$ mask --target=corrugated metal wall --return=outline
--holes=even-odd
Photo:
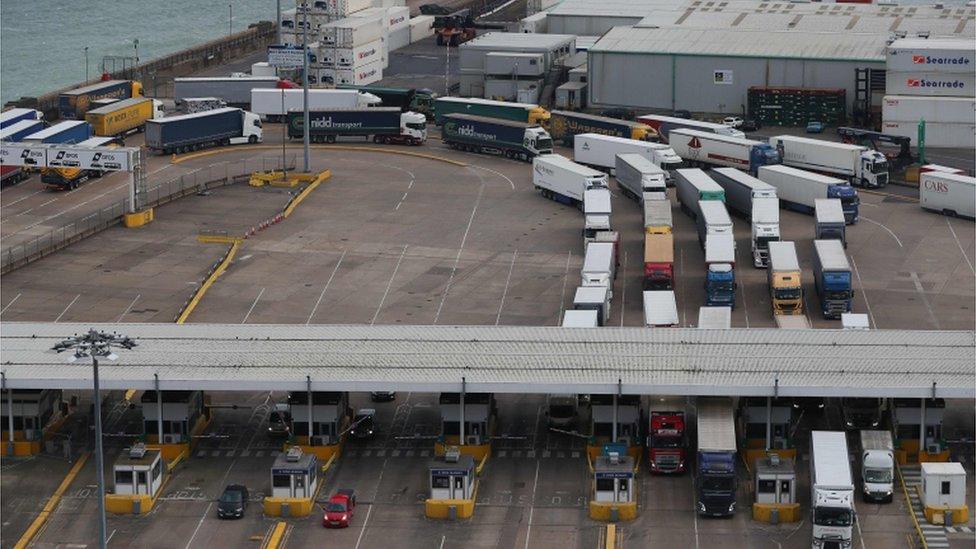
[[[601,36],[615,26],[633,26],[641,20],[643,16],[635,16],[631,17],[566,15],[550,13],[547,17],[548,33],[553,34],[571,34],[579,36]]]

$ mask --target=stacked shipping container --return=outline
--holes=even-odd
[[[844,125],[846,117],[846,89],[750,87],[748,91],[748,112],[751,117],[768,126],[804,126],[810,121],[820,121],[829,126]]]

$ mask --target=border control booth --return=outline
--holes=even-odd
[[[319,485],[319,461],[315,453],[306,453],[296,446],[277,456],[271,468],[271,495],[264,499],[264,510],[266,515],[285,517],[303,517],[311,513]]]
[[[461,405],[462,393],[440,393],[439,402],[441,417],[441,439],[435,447],[435,453],[443,454],[452,446],[457,446],[462,454],[468,454],[479,460],[484,459],[490,452],[496,414],[496,405],[493,393],[463,393],[463,414]]]
[[[174,461],[180,453],[189,451],[195,444],[195,437],[205,430],[211,417],[206,406],[206,395],[201,391],[176,390],[157,392],[153,390],[147,390],[142,394],[140,401],[142,405],[143,427],[145,438],[150,444],[159,444],[165,460]]]
[[[0,406],[0,428],[3,442],[1,455],[26,456],[39,453],[45,436],[45,430],[49,432],[57,427],[52,421],[57,422],[56,414],[63,416],[62,391],[53,389],[8,389],[3,396]]]
[[[160,493],[165,479],[165,471],[161,449],[146,448],[145,443],[138,443],[119,455],[113,465],[114,493],[106,495],[106,511],[118,514],[146,514],[151,510],[157,497]]]
[[[425,503],[425,514],[427,518],[448,519],[470,518],[473,514],[478,482],[474,458],[470,455],[461,453],[459,448],[451,446],[447,448],[443,455],[436,456],[428,463],[428,480],[429,496]]]
[[[893,429],[896,458],[899,464],[922,462],[948,462],[950,454],[942,434],[942,425],[946,402],[941,398],[916,399],[894,398],[891,402],[891,418]],[[924,440],[922,427],[924,423]]]
[[[592,463],[592,471],[591,498],[589,506],[589,515],[591,519],[615,522],[622,520],[631,520],[637,517],[637,484],[635,480],[635,459],[629,455],[621,455],[616,452],[611,452],[606,455],[597,456]]]
[[[313,452],[321,461],[326,461],[339,452],[345,437],[344,431],[350,423],[353,412],[348,403],[348,392],[327,392],[319,391],[311,392],[311,414],[309,405],[310,393],[306,391],[297,391],[288,393],[288,403],[291,411],[293,443],[298,444],[305,453]]]

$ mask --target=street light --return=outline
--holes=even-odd
[[[233,34],[232,29],[232,23],[233,15],[232,4],[228,4],[229,10],[229,35]]]
[[[107,541],[107,528],[105,506],[105,483],[104,474],[100,396],[98,370],[98,359],[102,357],[115,361],[118,357],[112,351],[112,347],[130,350],[138,344],[126,336],[115,333],[100,332],[92,329],[86,333],[75,335],[55,345],[52,350],[58,353],[66,351],[74,351],[68,361],[73,362],[81,358],[91,357],[93,366],[93,383],[95,424],[96,462],[98,486],[99,530],[99,548],[105,549]]]
[[[89,47],[87,46],[84,47],[85,63],[85,67],[86,73],[85,80],[86,84],[89,80],[89,57],[88,55]]]

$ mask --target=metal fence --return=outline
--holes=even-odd
[[[157,185],[148,184],[146,189],[138,189],[136,195],[137,210],[159,206],[188,195],[248,180],[252,172],[282,169],[282,157],[256,157],[243,160],[215,163]],[[0,252],[0,274],[5,274],[121,222],[125,213],[129,211],[129,199],[123,199],[97,211],[75,219],[46,233],[37,236],[26,242],[11,247]],[[283,158],[287,169],[294,169],[296,161],[295,154]]]

